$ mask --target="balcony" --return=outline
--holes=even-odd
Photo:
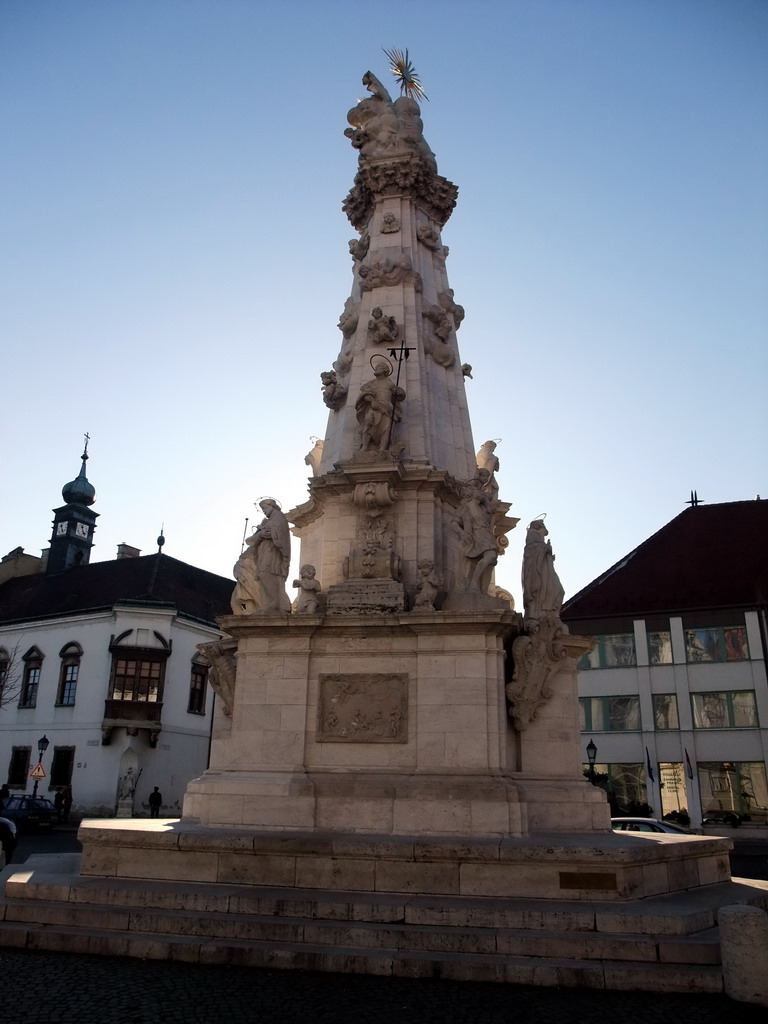
[[[105,711],[102,726],[102,745],[110,745],[114,728],[125,728],[129,735],[136,735],[139,729],[148,730],[150,747],[155,748],[161,730],[162,702],[131,701],[107,699],[105,703]]]

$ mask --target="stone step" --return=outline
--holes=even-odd
[[[715,927],[694,936],[663,938],[627,934],[613,935],[591,931],[555,931],[484,927],[463,927],[355,920],[324,920],[314,917],[281,916],[190,910],[154,910],[107,905],[7,898],[3,904],[3,922],[57,927],[66,926],[115,932],[192,937],[202,941],[266,941],[275,943],[353,948],[360,950],[377,949],[390,952],[469,953],[509,956],[569,958],[587,961],[602,960],[699,964],[719,964],[719,938]]]
[[[3,873],[7,878],[5,893],[14,899],[45,900],[158,910],[191,910],[200,913],[228,913],[335,920],[467,928],[504,928],[561,932],[591,932],[645,936],[682,936],[700,933],[717,925],[717,907],[741,903],[768,907],[768,882],[763,890],[737,881],[711,885],[692,892],[647,898],[628,905],[609,902],[560,901],[446,896],[411,896],[403,894],[320,890],[103,878],[84,878],[76,873],[76,859],[60,858],[56,870],[50,870],[50,857],[32,858],[20,869]]]
[[[220,963],[256,967],[342,973],[361,973],[404,977],[508,983],[526,985],[580,987],[669,992],[722,992],[722,977],[719,965],[697,964],[632,963],[617,961],[588,961],[558,957],[547,957],[373,949],[288,942],[279,944],[262,940],[239,941],[231,939],[202,940],[198,937],[135,932],[126,935],[103,929],[3,921],[0,930],[0,945],[39,950],[76,952],[87,954],[190,961],[203,964]]]

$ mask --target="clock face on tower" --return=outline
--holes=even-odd
[[[67,522],[60,522],[57,526],[56,534],[60,536],[65,534],[66,536],[68,524]]]
[[[75,534],[80,537],[87,538],[89,529],[88,525],[83,523],[77,523],[75,529]]]

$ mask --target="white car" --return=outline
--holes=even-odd
[[[613,831],[644,833],[666,833],[691,835],[696,833],[691,830],[667,821],[640,817],[619,817],[610,819]]]

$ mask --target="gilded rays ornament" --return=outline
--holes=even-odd
[[[390,70],[399,84],[401,93],[415,100],[428,100],[419,79],[419,76],[409,58],[408,49],[404,53],[397,49],[389,50],[382,48],[390,63]]]

